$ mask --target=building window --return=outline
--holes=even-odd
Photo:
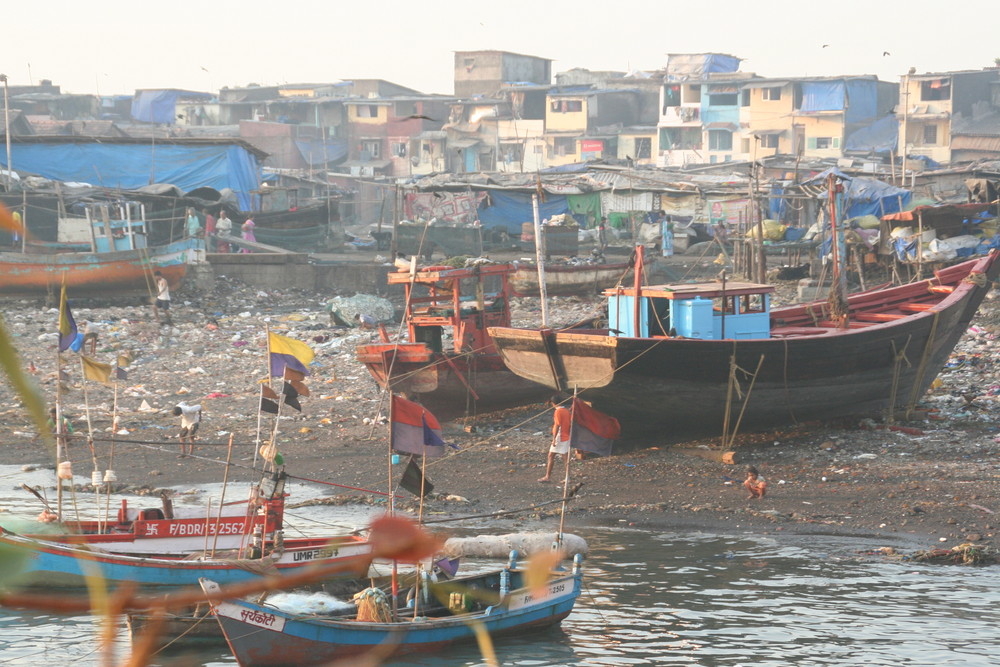
[[[690,127],[681,127],[671,128],[667,127],[660,130],[660,144],[661,150],[700,150],[702,147],[702,133],[700,128]]]
[[[406,157],[407,153],[407,144],[404,142],[392,142],[391,147],[392,155],[396,157]]]
[[[779,138],[777,134],[768,134],[761,136],[761,147],[764,148],[777,149],[779,145]]]
[[[381,156],[381,142],[376,140],[369,140],[367,141],[362,141],[361,146],[362,160],[369,159],[379,159]]]
[[[524,146],[520,143],[500,143],[500,156],[503,161],[508,164],[513,163],[520,163],[523,159],[523,152]]]
[[[544,146],[541,144],[535,144],[533,148],[533,153],[538,154],[542,154]]]
[[[811,150],[817,150],[836,149],[840,147],[840,139],[837,137],[811,137],[806,140],[807,148]]]
[[[741,138],[741,152],[745,154],[750,152],[750,138]]]
[[[723,130],[711,130],[708,132],[709,140],[709,150],[715,151],[730,150],[732,149],[732,132]]]
[[[555,156],[562,156],[571,155],[576,153],[576,137],[558,137],[554,139],[553,147]]]
[[[920,97],[921,101],[941,101],[950,99],[950,81],[942,79],[935,79],[921,82],[921,92]]]
[[[935,145],[938,143],[937,134],[937,126],[933,124],[923,125],[923,143],[926,145]]]
[[[634,159],[647,159],[651,158],[652,150],[651,151],[652,143],[652,139],[647,137],[638,137],[634,139],[633,151],[634,151]]]
[[[672,85],[670,86],[665,86],[663,90],[663,103],[664,113],[666,108],[680,106],[681,89],[679,85]]]
[[[737,106],[739,97],[736,93],[718,93],[714,94],[709,94],[708,99],[708,106]]]
[[[740,105],[743,107],[750,107],[750,99],[751,97],[749,89],[745,89],[740,92],[741,97],[741,101]]]
[[[582,111],[582,100],[553,100],[551,103],[550,108],[553,113],[565,113],[578,112]]]
[[[416,115],[417,113],[416,104],[412,102],[397,102],[394,107],[394,115],[399,118]]]
[[[781,99],[781,87],[770,87],[762,89],[762,99],[765,100],[775,101]]]
[[[378,118],[378,111],[379,107],[376,105],[357,105],[356,107],[357,116],[360,118]]]

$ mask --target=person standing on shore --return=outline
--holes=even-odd
[[[187,236],[193,238],[197,238],[201,236],[202,230],[199,218],[194,208],[188,208],[187,211],[186,228]]]
[[[255,225],[254,221],[249,217],[243,224],[241,228],[242,230],[242,238],[247,241],[256,242],[254,231]],[[252,250],[244,247],[240,249],[240,253],[252,253]]]
[[[181,429],[179,435],[179,440],[181,444],[181,457],[186,456],[189,454],[193,454],[195,438],[201,419],[201,414],[202,406],[199,404],[193,405],[189,405],[185,402],[181,402],[174,407],[173,414],[181,418]]]
[[[744,483],[744,487],[749,493],[748,499],[762,499],[766,494],[767,483],[759,474],[758,470],[753,466],[749,466],[747,470],[747,477]]]
[[[215,250],[216,245],[216,240],[213,238],[216,233],[216,219],[206,207],[203,212],[205,223],[206,250],[210,252]]]
[[[562,405],[565,400],[564,396],[557,394],[551,397],[550,402],[554,409],[553,416],[552,439],[547,458],[545,475],[537,481],[549,483],[556,455],[569,456],[571,432],[571,411]]]
[[[161,323],[160,311],[162,310],[164,314],[164,319],[167,324],[170,324],[170,317],[169,310],[171,300],[169,288],[169,284],[160,271],[156,271],[154,274],[157,295],[153,305],[154,314],[158,323]]]
[[[231,236],[232,230],[232,222],[223,208],[220,212],[218,220],[216,223],[216,231],[218,239],[216,251],[220,253],[230,253],[230,245],[227,238]]]

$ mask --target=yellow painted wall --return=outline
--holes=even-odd
[[[759,130],[785,130],[784,134],[779,139],[778,148],[765,148],[758,143],[756,149],[751,141],[750,148],[750,155],[759,158],[781,153],[790,155],[793,151],[794,137],[793,127],[794,121],[792,114],[794,101],[792,84],[781,86],[781,97],[777,100],[764,100],[764,88],[750,88],[750,106],[746,109],[741,109],[741,121],[747,116],[748,128],[744,134],[752,134]]]
[[[803,148],[803,155],[815,157],[838,157],[842,156],[845,129],[843,115],[839,114],[835,116],[799,116],[795,118],[795,123],[803,127],[805,134],[805,144]],[[809,140],[818,138],[831,138],[830,146],[826,149],[812,148],[813,142]]]
[[[388,118],[389,106],[377,106],[377,116],[372,118],[359,116],[358,111],[359,105],[352,104],[348,105],[348,118],[351,123],[378,125],[388,123]]]
[[[587,128],[587,112],[588,106],[586,97],[575,98],[563,97],[546,99],[546,129],[550,131],[585,131]],[[581,102],[581,111],[577,112],[553,112],[551,108],[553,101],[564,101],[577,101]]]

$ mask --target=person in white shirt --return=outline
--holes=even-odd
[[[163,311],[165,321],[170,325],[170,318],[169,311],[171,299],[169,288],[169,284],[160,271],[156,271],[154,274],[157,295],[153,305],[154,314],[158,323],[161,322],[160,312]]]
[[[182,401],[173,408],[173,415],[181,417],[181,429],[179,434],[179,438],[181,445],[181,457],[185,456],[189,454],[193,454],[195,437],[201,420],[201,413],[202,407],[200,404],[190,405]]]

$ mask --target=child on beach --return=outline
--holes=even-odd
[[[749,493],[748,499],[762,499],[766,493],[767,484],[763,477],[760,476],[758,470],[753,466],[749,466],[747,472],[747,477],[744,482],[744,486]]]

